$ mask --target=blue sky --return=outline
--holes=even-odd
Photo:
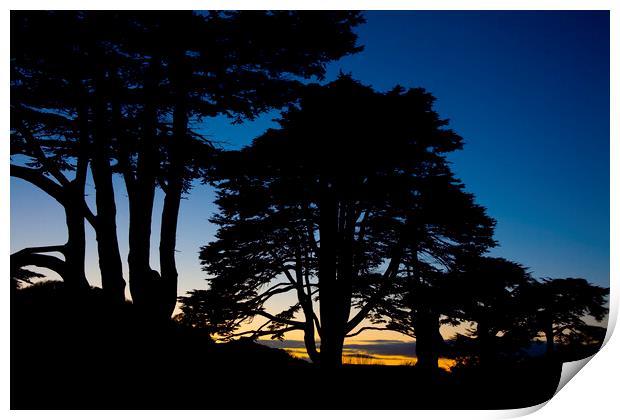
[[[449,156],[455,171],[467,188],[498,222],[495,236],[501,244],[491,253],[525,264],[536,277],[584,277],[597,284],[609,285],[609,12],[475,12],[394,12],[366,12],[367,23],[356,29],[366,50],[329,66],[327,81],[332,80],[340,70],[352,73],[353,77],[382,91],[398,84],[408,87],[424,87],[437,97],[436,109],[465,140],[465,149]],[[11,253],[23,247],[63,243],[66,237],[62,209],[46,196],[22,181],[11,179]],[[206,221],[213,212],[213,191],[198,184],[190,196],[182,202],[178,236],[179,291],[206,287],[197,257],[199,247],[213,238],[214,228]],[[241,147],[275,123],[271,121],[278,113],[272,113],[250,123],[234,126],[224,119],[207,120],[200,130],[232,148]],[[119,239],[125,256],[127,211],[122,182],[117,180]],[[98,285],[95,238],[90,231],[87,262],[89,278]],[[160,206],[156,206],[154,233],[158,232]],[[152,264],[158,268],[156,253]]]

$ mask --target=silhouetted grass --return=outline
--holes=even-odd
[[[371,355],[364,353],[353,353],[349,354],[343,354],[343,364],[348,365],[381,365],[380,361]]]

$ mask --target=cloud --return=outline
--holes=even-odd
[[[305,349],[305,345],[303,341],[299,340],[257,340],[258,343],[269,347],[276,348],[301,348]]]
[[[415,355],[415,342],[408,342],[396,340],[368,340],[352,344],[345,344],[344,350],[351,352],[361,352],[378,355],[399,355],[411,357]],[[299,340],[284,340],[280,341],[272,340],[259,340],[258,343],[275,348],[298,348],[305,349],[304,341]]]
[[[376,340],[378,341],[368,341],[364,343],[348,344],[345,345],[345,349],[365,352],[378,355],[395,355],[408,356],[410,357],[415,356],[415,342],[407,342],[388,340],[382,341]]]

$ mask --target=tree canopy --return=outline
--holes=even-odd
[[[534,314],[532,318],[532,326],[536,331],[544,334],[547,344],[547,355],[554,354],[555,343],[564,344],[585,343],[600,334],[593,329],[592,321],[601,322],[608,313],[607,300],[610,289],[595,285],[582,278],[547,278],[535,284],[528,290],[525,299]]]
[[[35,184],[61,202],[67,212],[70,244],[61,249],[72,251],[73,260],[67,265],[81,271],[82,284],[86,282],[83,272],[84,246],[83,222],[85,216],[96,230],[103,290],[114,300],[123,301],[125,284],[116,230],[116,206],[112,178],[114,173],[122,173],[129,200],[129,278],[132,300],[154,317],[169,317],[176,301],[177,277],[175,254],[177,223],[182,194],[188,190],[199,169],[207,167],[214,150],[209,141],[196,132],[195,126],[206,117],[226,115],[239,121],[293,100],[302,78],[323,77],[326,63],[359,50],[352,28],[364,21],[359,12],[297,12],[293,11],[217,12],[97,12],[51,11],[14,13],[12,29],[11,65],[12,77],[12,154],[29,156],[33,169],[27,171],[19,162],[12,167],[13,174]],[[160,273],[150,268],[150,241],[154,195],[158,186],[164,193],[159,249]],[[84,182],[90,166],[96,191],[96,216],[84,204]],[[71,201],[64,199],[70,182],[62,171],[76,172]],[[63,261],[53,261],[58,268]]]
[[[385,93],[378,92],[342,74],[337,80],[326,85],[309,85],[298,105],[291,105],[279,120],[280,128],[269,130],[241,151],[224,153],[211,180],[218,186],[217,204],[221,210],[211,221],[219,226],[217,240],[202,248],[201,259],[210,278],[213,299],[227,299],[239,306],[243,321],[259,314],[268,319],[265,328],[281,325],[286,329],[304,329],[308,350],[312,358],[315,329],[321,339],[321,363],[339,364],[344,339],[388,293],[398,276],[423,254],[437,262],[447,262],[459,252],[480,252],[492,244],[493,223],[448,169],[445,154],[461,147],[461,140],[432,109],[433,97],[422,89],[395,88]],[[265,301],[273,296],[290,292],[297,295],[296,304],[278,315],[264,312]],[[446,207],[457,206],[463,212],[456,218]],[[293,314],[302,310],[304,321],[294,319]],[[319,315],[312,301],[318,299]]]

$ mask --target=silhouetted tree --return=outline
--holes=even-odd
[[[418,191],[402,206],[405,211],[407,236],[404,248],[402,266],[386,299],[375,307],[372,317],[375,323],[386,324],[386,329],[399,331],[416,339],[417,366],[430,369],[437,369],[440,350],[443,346],[443,339],[439,331],[441,322],[447,323],[455,321],[455,313],[448,296],[450,292],[445,275],[464,256],[478,256],[496,244],[492,237],[495,222],[487,216],[483,207],[475,203],[473,195],[465,192],[463,184],[455,177],[446,165],[436,165],[419,174],[416,180]]]
[[[445,153],[461,148],[461,140],[432,109],[433,97],[422,89],[395,88],[387,93],[378,93],[342,74],[338,80],[325,86],[310,85],[298,106],[292,106],[284,113],[278,130],[270,130],[242,151],[225,154],[220,163],[217,203],[221,211],[213,220],[219,227],[217,240],[202,249],[201,257],[212,288],[224,291],[247,309],[246,316],[263,315],[274,324],[304,330],[312,354],[315,326],[321,338],[320,362],[328,367],[340,365],[344,337],[356,328],[386,295],[405,262],[412,235],[410,207],[425,191],[420,179],[446,176],[459,192],[461,187],[446,172]],[[297,294],[297,304],[276,316],[264,312],[266,298],[290,291]],[[317,293],[320,304],[320,322],[313,309],[312,300]],[[296,310],[303,312],[304,319],[300,321],[288,317]],[[433,232],[424,238],[429,246]],[[354,293],[363,284],[364,293]],[[492,231],[491,224],[479,229]],[[441,227],[437,227],[436,236],[441,236]]]
[[[501,353],[513,353],[529,345],[535,334],[529,326],[529,318],[531,314],[531,308],[527,293],[534,281],[524,267],[519,264],[502,258],[490,257],[461,258],[450,275],[450,303],[456,310],[454,317],[461,321],[470,322],[472,326],[468,335],[476,340],[476,344],[478,361],[481,367],[489,368]]]
[[[264,111],[293,99],[299,82],[294,78],[322,77],[327,62],[359,50],[351,28],[364,21],[358,12],[278,12],[265,12],[57,12],[20,13],[17,17],[14,65],[32,84],[16,83],[23,91],[39,100],[33,87],[52,70],[67,101],[55,97],[57,103],[45,109],[46,113],[68,110],[76,121],[82,121],[80,133],[90,144],[89,157],[97,196],[96,230],[104,290],[114,289],[121,294],[124,287],[115,224],[116,209],[112,179],[113,171],[122,172],[128,192],[130,213],[129,256],[130,287],[134,303],[155,318],[169,318],[176,300],[177,273],[174,255],[180,200],[196,173],[196,166],[204,162],[213,149],[189,127],[201,118],[223,114],[240,119],[253,117]],[[160,274],[149,267],[150,240],[154,192],[157,184],[165,193],[160,236]],[[45,39],[39,45],[35,39]]]
[[[315,328],[319,324],[312,305],[312,298],[317,294],[316,273],[316,241],[308,235],[314,234],[315,221],[306,217],[315,211],[281,207],[277,212],[264,207],[270,197],[266,187],[243,182],[229,188],[241,188],[243,197],[238,200],[232,196],[222,193],[217,201],[224,211],[212,220],[223,227],[217,233],[218,240],[202,249],[200,256],[209,273],[218,273],[218,278],[210,281],[211,287],[206,291],[194,291],[190,298],[180,298],[185,311],[194,312],[200,308],[207,308],[207,320],[223,337],[230,336],[244,322],[258,315],[266,318],[266,322],[250,333],[254,337],[270,335],[275,338],[288,331],[295,329],[303,330],[307,351],[312,360],[318,361],[315,342]],[[264,309],[265,303],[273,297],[290,292],[295,293],[297,302],[280,314],[271,314]],[[305,317],[302,322],[293,319],[295,313],[302,310]],[[243,215],[239,220],[229,223],[238,211]]]
[[[67,245],[52,248],[31,248],[28,253],[43,263],[53,263],[56,268],[62,268],[65,280],[72,279],[82,287],[87,284],[84,274],[84,218],[93,226],[97,236],[103,288],[110,301],[124,302],[124,282],[116,232],[114,202],[110,183],[104,185],[106,169],[111,163],[107,160],[108,150],[102,146],[101,133],[96,133],[96,126],[106,126],[100,122],[93,99],[95,95],[94,74],[98,57],[91,53],[88,47],[97,35],[83,14],[78,12],[13,12],[12,16],[11,35],[11,107],[12,155],[25,155],[29,160],[18,160],[11,167],[11,175],[22,178],[46,192],[62,205],[65,211],[68,230]],[[97,216],[93,215],[84,201],[84,189],[89,162],[92,166],[97,194]],[[44,251],[61,251],[65,256],[65,262],[50,255],[40,255]],[[73,181],[67,178],[69,170],[75,173]],[[96,143],[100,150],[95,154]],[[22,259],[26,253],[19,254]]]
[[[84,272],[84,252],[85,248],[84,219],[88,220],[98,233],[99,216],[94,216],[84,202],[84,189],[89,158],[88,149],[90,140],[87,117],[80,106],[81,94],[86,88],[82,85],[89,67],[81,56],[84,50],[79,48],[78,37],[70,36],[77,31],[74,15],[65,13],[15,12],[11,16],[11,154],[24,156],[11,162],[11,175],[26,180],[48,194],[63,206],[66,217],[68,236],[67,243],[61,246],[32,248],[20,251],[11,259],[20,264],[31,262],[55,270],[61,269],[63,279],[71,285],[83,288],[88,285]],[[64,262],[55,256],[43,254],[52,251],[63,252]],[[75,174],[74,179],[69,179],[69,170]],[[73,63],[81,60],[82,65],[77,66]],[[103,281],[108,286],[108,277]]]
[[[590,328],[587,322],[587,316],[599,322],[607,315],[606,298],[609,293],[609,288],[593,285],[583,278],[557,278],[555,279],[545,279],[532,285],[527,294],[528,303],[532,311],[532,328],[544,334],[546,342],[546,351],[548,356],[553,356],[556,342],[565,344],[581,341],[585,343],[599,335],[595,328]]]
[[[174,293],[168,295],[168,311],[172,311],[176,297],[176,267],[174,261],[174,251],[178,214],[181,196],[188,180],[186,168],[193,155],[188,144],[188,128],[192,117],[214,116],[220,114],[231,115],[237,118],[252,118],[264,110],[283,105],[294,97],[297,84],[291,77],[323,77],[325,63],[361,49],[355,45],[356,37],[350,29],[363,21],[357,12],[214,12],[206,15],[189,14],[162,15],[156,33],[160,42],[153,42],[157,52],[151,55],[162,60],[160,67],[167,69],[164,76],[169,81],[172,110],[172,140],[167,148],[167,166],[164,171],[165,193],[160,242],[160,262],[162,281],[174,286]],[[169,37],[170,33],[178,32],[182,28],[183,37]],[[316,27],[326,32],[317,36]]]

